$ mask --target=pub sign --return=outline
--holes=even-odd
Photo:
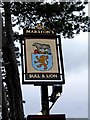
[[[62,70],[63,66],[61,65],[62,57],[62,55],[60,59],[60,47],[59,40],[60,40],[56,35],[54,31],[45,30],[29,29],[24,29],[24,40],[21,40],[22,56],[22,61],[23,67],[22,71],[23,77],[23,83],[49,83],[47,84],[56,83],[64,83],[63,75],[64,75]],[[61,77],[62,76],[62,79]]]

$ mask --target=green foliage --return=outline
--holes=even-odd
[[[77,2],[62,2],[58,3],[56,2],[51,4],[47,3],[33,2],[14,2],[12,3],[11,4],[11,13],[13,16],[13,20],[12,18],[13,24],[13,26],[18,25],[19,25],[19,28],[31,28],[35,27],[38,23],[42,23],[46,29],[49,29],[56,30],[57,33],[63,33],[61,34],[65,37],[72,38],[74,37],[74,34],[79,34],[81,29],[84,32],[88,30],[88,25],[90,24],[88,18],[88,16],[85,16],[84,8],[87,3]]]

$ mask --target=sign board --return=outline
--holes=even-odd
[[[66,114],[62,114],[60,115],[29,115],[27,116],[27,120],[66,120],[65,115]]]
[[[63,65],[60,65],[63,63],[62,59],[62,55],[60,58],[60,42],[60,38],[59,38],[55,35],[54,31],[37,30],[33,29],[27,29],[29,30],[24,29],[24,40],[21,40],[22,56],[23,71],[22,72],[24,76],[23,77],[23,83],[48,83],[48,84],[53,82],[54,83],[64,83],[64,81],[65,80],[60,77],[63,76],[64,77]]]

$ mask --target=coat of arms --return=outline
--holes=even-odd
[[[52,55],[50,45],[48,44],[34,43],[31,45],[35,47],[34,52],[33,54],[32,52],[32,65],[36,70],[41,71],[47,71],[51,69],[53,65]]]

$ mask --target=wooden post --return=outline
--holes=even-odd
[[[46,85],[42,85],[41,88],[41,98],[42,110],[42,114],[45,115],[49,115],[49,107],[48,94],[48,86]]]

